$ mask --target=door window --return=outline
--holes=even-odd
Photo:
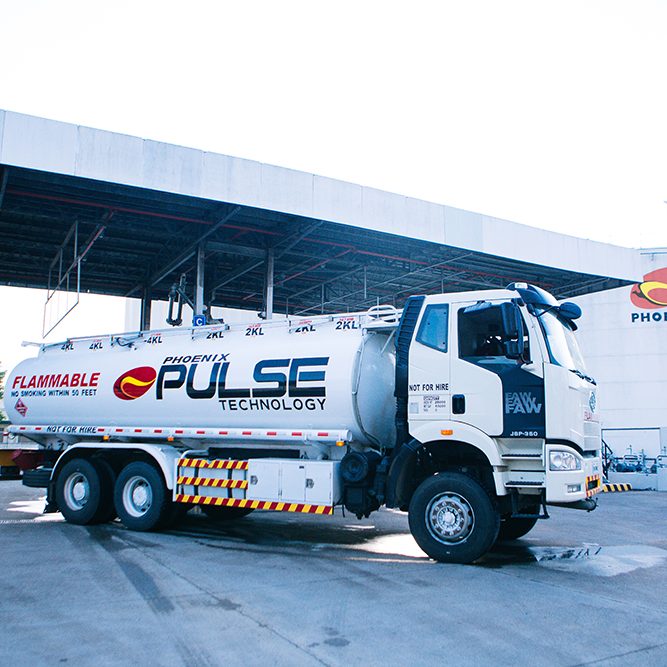
[[[427,346],[442,352],[447,352],[448,336],[448,322],[449,308],[448,304],[434,304],[426,307],[419,329],[416,340],[421,343]]]
[[[459,357],[464,360],[479,365],[506,364],[518,364],[518,360],[509,359],[505,356],[502,315],[500,306],[489,306],[489,307],[473,310],[460,309],[458,315],[458,321],[459,331],[458,335],[459,351]],[[528,359],[528,339],[527,332],[524,325],[522,337],[525,355]]]

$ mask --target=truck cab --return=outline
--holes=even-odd
[[[409,298],[397,335],[397,375],[396,382],[398,443],[390,476],[389,502],[427,520],[422,548],[437,549],[439,541],[445,560],[456,550],[464,552],[470,547],[481,511],[474,508],[456,483],[448,487],[448,480],[476,484],[491,501],[500,524],[489,518],[485,542],[526,533],[539,518],[546,517],[549,503],[588,510],[595,506],[590,497],[599,490],[602,470],[600,427],[597,415],[596,383],[587,373],[574,333],[581,311],[575,303],[559,304],[552,295],[537,287],[515,282],[507,289]],[[422,499],[422,484],[433,487],[440,500]]]

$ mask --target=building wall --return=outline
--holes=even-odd
[[[589,372],[598,382],[600,411],[605,439],[617,455],[625,454],[627,445],[632,445],[634,453],[644,448],[648,456],[657,456],[660,447],[667,447],[667,306],[660,306],[642,296],[638,286],[634,285],[575,298],[583,310],[578,337],[587,362]],[[644,274],[651,282],[653,298],[662,303],[667,303],[667,248],[637,251],[641,258]],[[654,286],[664,281],[665,289]]]

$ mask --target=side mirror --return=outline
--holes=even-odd
[[[531,363],[529,358],[524,357],[524,328],[523,319],[519,308],[514,302],[505,302],[501,304],[501,312],[503,328],[503,336],[502,334],[504,352],[507,358],[520,361],[526,364]]]
[[[523,351],[523,345],[522,341],[516,340],[505,340],[503,344],[505,356],[510,359],[521,359]]]
[[[503,328],[503,338],[506,342],[523,338],[523,322],[519,308],[517,305],[511,302],[505,302],[501,304],[501,312]]]
[[[569,320],[574,320],[580,318],[582,314],[582,311],[579,305],[573,302],[564,302],[558,307],[558,311],[560,315]]]

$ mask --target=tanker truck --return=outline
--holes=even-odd
[[[591,511],[601,488],[601,442],[594,381],[587,373],[574,334],[581,311],[575,303],[561,303],[540,287],[515,282],[505,289],[409,297],[402,311],[379,305],[368,312],[266,321],[244,325],[219,325],[71,339],[59,344],[41,345],[38,355],[19,364],[7,379],[5,404],[15,432],[39,442],[47,463],[24,473],[24,484],[47,488],[47,511],[59,511],[72,524],[90,524],[118,517],[128,529],[145,531],[167,526],[180,512],[196,506],[216,520],[236,520],[257,509],[331,515],[336,507],[362,518],[385,506],[407,511],[410,531],[425,554],[441,562],[470,563],[483,556],[498,539],[514,539],[526,534],[554,505]]]

